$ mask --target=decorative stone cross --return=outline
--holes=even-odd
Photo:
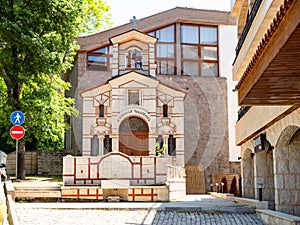
[[[137,28],[137,23],[138,21],[134,15],[132,20],[131,18],[130,21],[131,23],[132,21],[132,27],[135,31]]]

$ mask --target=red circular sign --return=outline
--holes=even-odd
[[[25,133],[25,129],[22,126],[16,125],[14,126],[10,129],[10,136],[14,139],[18,140],[24,137]]]

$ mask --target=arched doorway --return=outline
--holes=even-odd
[[[285,128],[282,132],[275,147],[274,156],[275,160],[274,163],[275,172],[274,170],[275,178],[275,206],[276,210],[293,215],[300,216],[300,210],[299,212],[300,203],[299,199],[300,193],[300,187],[299,183],[300,179],[300,171],[299,167],[300,163],[300,130],[298,126],[291,125]]]
[[[149,130],[148,126],[146,122],[140,118],[136,117],[130,117],[126,119],[120,124],[119,131],[119,151],[126,154],[130,156],[148,156],[149,154],[149,149],[148,138]]]
[[[268,202],[269,205],[268,208],[274,210],[275,208],[275,197],[274,176],[273,155],[272,147],[271,149],[270,143],[264,152],[263,151],[255,153],[256,161],[256,178],[257,183],[259,183],[263,184],[262,194],[263,196],[263,200]],[[258,199],[258,186],[257,189],[257,194],[256,198]]]

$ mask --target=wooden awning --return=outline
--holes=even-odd
[[[300,102],[300,12],[300,1],[292,0],[285,0],[284,3],[277,14],[256,51],[256,52],[239,82],[236,87],[238,91],[238,99],[239,105],[290,105]]]

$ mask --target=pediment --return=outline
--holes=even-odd
[[[147,43],[152,43],[154,44],[157,40],[158,39],[154,37],[139,31],[135,30],[131,30],[131,31],[126,32],[116,36],[112,37],[109,39],[112,44],[121,43],[127,42],[131,40],[135,40]]]
[[[120,88],[149,88],[149,86],[140,82],[133,80],[131,81],[130,81],[126,83],[119,85]]]

